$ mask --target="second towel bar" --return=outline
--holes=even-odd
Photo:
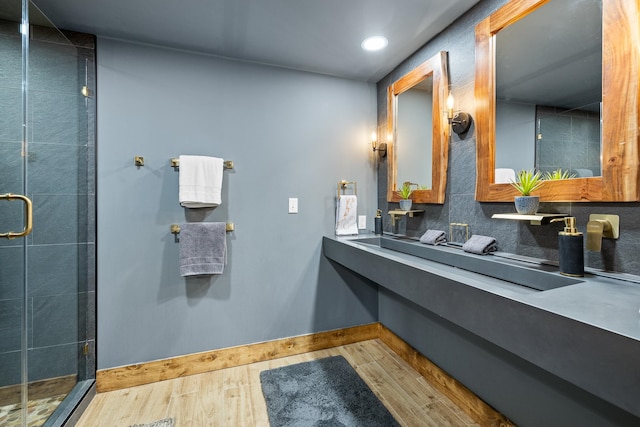
[[[172,234],[179,234],[181,230],[179,225],[177,224],[172,224],[170,228]],[[235,227],[233,222],[227,222],[226,225],[226,230],[227,232],[231,232],[235,231]]]

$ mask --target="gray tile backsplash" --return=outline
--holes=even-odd
[[[87,146],[63,144],[32,143],[29,148],[28,171],[29,193],[36,195],[54,195],[87,194]],[[59,173],[65,171],[74,171],[74,173]],[[50,178],[57,175],[57,179]]]
[[[0,354],[3,353],[20,350],[21,346],[21,325],[22,299],[8,299],[6,300],[0,300]]]
[[[33,347],[46,347],[53,346],[63,343],[72,343],[77,341],[78,335],[78,320],[79,294],[73,292],[72,294],[52,295],[32,298],[33,304],[32,322],[33,326]]]
[[[20,87],[8,87],[11,85],[6,83],[0,86],[0,109],[3,113],[0,117],[0,142],[6,143],[7,142],[19,143],[22,139],[21,114],[20,109],[22,104],[21,91]],[[0,36],[0,41],[3,39]]]
[[[21,352],[18,350],[14,351],[0,351],[0,365],[5,369],[0,369],[0,385],[11,385],[20,383],[21,379]]]
[[[63,93],[74,95],[78,93],[81,86],[80,82],[84,75],[78,73],[79,62],[78,59],[78,49],[72,45],[65,45],[34,40],[29,44],[29,86],[31,90],[38,92],[42,91],[49,92]]]
[[[85,282],[87,277],[85,252],[87,248],[86,244],[71,244],[34,245],[28,248],[28,259],[35,259],[39,261],[30,265],[28,295],[30,297],[44,297],[52,295],[60,295],[78,293],[79,283]]]
[[[87,137],[86,120],[80,120],[83,113],[84,100],[79,94],[79,88],[77,94],[70,94],[57,92],[35,91],[30,91],[31,121],[31,133],[30,137],[33,142],[43,142],[51,144],[87,144]]]
[[[0,283],[4,284],[0,288],[0,301],[21,298],[23,294],[24,268],[23,246],[14,245],[10,246],[0,247],[0,265],[4,267],[0,271]],[[0,322],[0,328],[3,326]]]
[[[28,381],[35,381],[46,378],[53,378],[63,376],[76,374],[78,371],[78,343],[70,343],[45,347],[41,347],[30,349],[28,355],[29,370]]]

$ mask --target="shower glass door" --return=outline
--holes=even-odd
[[[56,426],[64,424],[95,379],[95,275],[94,178],[95,99],[92,95],[95,84],[95,56],[93,46],[81,35],[60,32],[29,0],[0,0],[0,426]]]
[[[22,143],[26,129],[26,94],[23,87],[27,46],[23,44],[20,28],[22,17],[22,0],[11,0],[3,6],[0,24],[0,194],[0,246],[0,425],[23,426],[27,416],[22,409],[27,406],[27,333],[26,263],[27,255],[27,237],[17,236],[26,226],[25,218],[27,206],[19,199],[13,199],[14,195],[25,195],[26,174]]]

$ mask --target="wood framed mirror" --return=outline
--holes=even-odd
[[[537,192],[543,202],[556,201],[572,202],[609,201],[640,201],[639,113],[638,100],[640,85],[638,75],[640,68],[640,36],[638,30],[638,14],[640,10],[640,0],[594,0],[601,9],[601,78],[600,135],[600,163],[593,176],[577,176],[573,178],[547,181]],[[476,71],[475,80],[477,152],[476,200],[487,202],[512,202],[516,192],[508,182],[496,183],[496,91],[497,47],[496,37],[500,32],[549,6],[558,6],[562,0],[513,0],[476,25]],[[575,45],[567,46],[563,61],[565,65],[574,58],[580,58]],[[534,131],[529,135],[518,135],[517,137],[528,138],[533,145],[541,136]],[[566,26],[571,13],[555,16]],[[568,7],[581,7],[583,2],[567,1]],[[539,74],[531,73],[528,82],[533,81]],[[562,45],[561,40],[555,40],[555,46]],[[581,155],[580,149],[575,149],[576,155]],[[540,27],[539,32],[546,31]]]
[[[411,197],[414,203],[424,203],[443,204],[445,199],[446,178],[448,162],[449,125],[444,113],[445,104],[448,91],[447,52],[441,51],[388,86],[387,118],[388,152],[388,180],[387,201],[397,203],[400,199],[396,192],[404,182],[411,182],[413,190]]]

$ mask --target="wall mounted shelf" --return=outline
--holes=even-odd
[[[423,210],[391,210],[387,212],[391,217],[392,222],[392,226],[396,227],[395,226],[396,216],[400,216],[409,215],[407,216],[412,217],[417,213],[422,213],[425,211]]]
[[[539,213],[527,215],[523,214],[511,213],[507,213],[505,214],[493,214],[491,218],[498,219],[506,219],[511,220],[530,221],[530,225],[543,225],[547,224],[554,218],[560,218],[569,216],[568,214],[556,213]]]

